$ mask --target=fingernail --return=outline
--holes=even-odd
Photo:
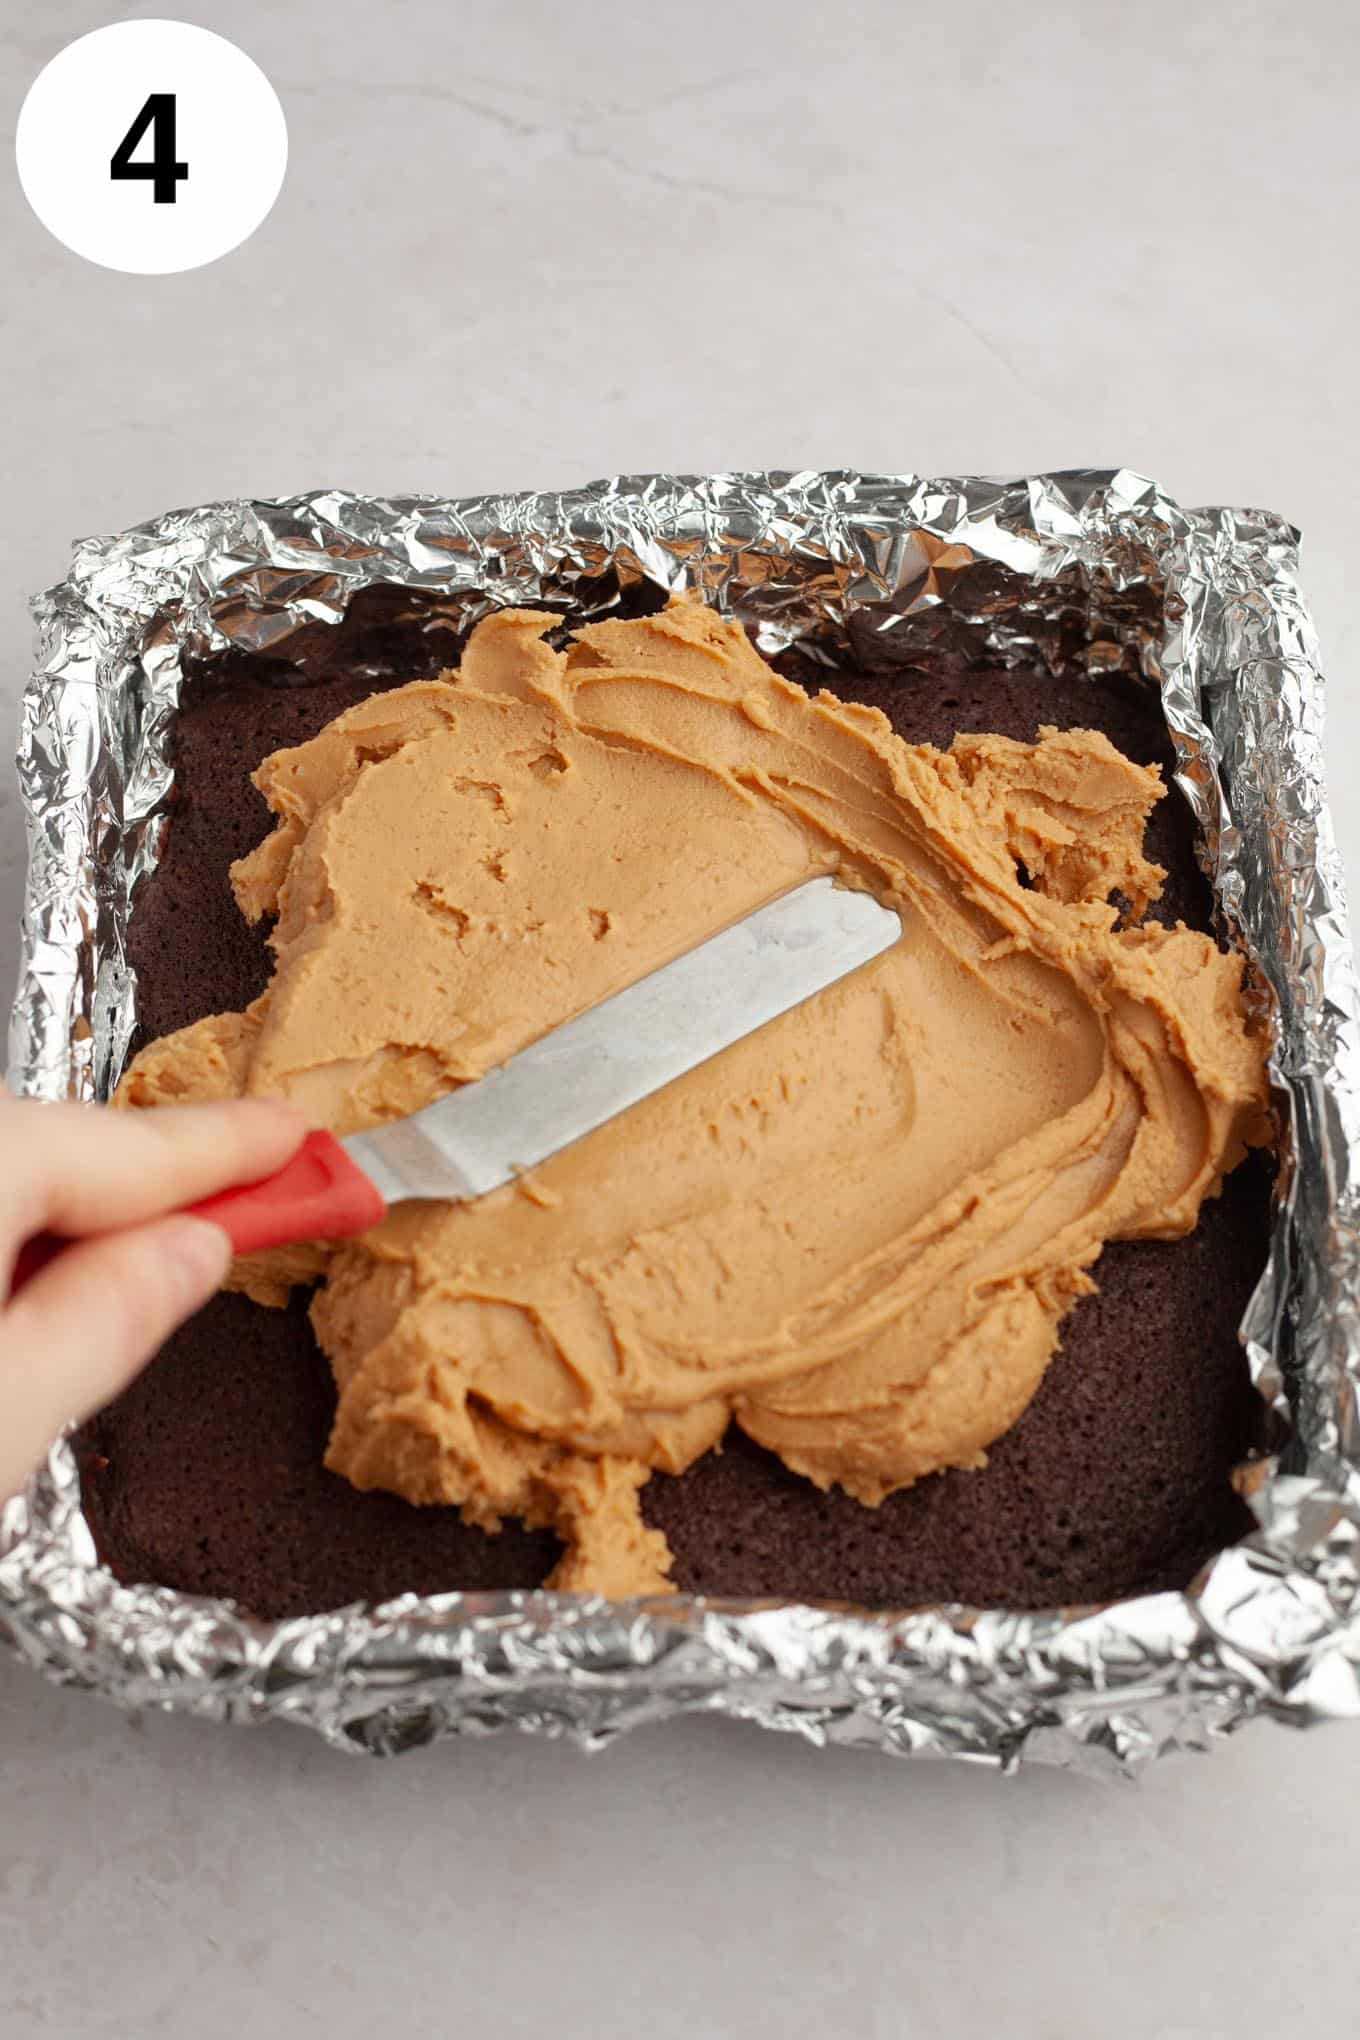
[[[197,1293],[210,1292],[222,1283],[233,1259],[231,1242],[222,1228],[206,1220],[183,1215],[176,1215],[163,1223],[166,1248],[184,1279],[186,1287]]]
[[[302,1127],[306,1122],[306,1117],[301,1108],[281,1093],[267,1093],[242,1101],[255,1106],[266,1108],[274,1118],[286,1117]]]

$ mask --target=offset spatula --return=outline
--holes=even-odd
[[[468,1083],[415,1114],[339,1140],[323,1130],[310,1134],[292,1160],[274,1176],[188,1207],[226,1230],[238,1254],[300,1241],[347,1237],[376,1225],[389,1205],[407,1199],[467,1200],[481,1196],[577,1140],[889,948],[902,932],[897,913],[823,876],[788,893],[533,1043],[479,1080]],[[46,1241],[24,1261],[44,1259],[54,1248]]]

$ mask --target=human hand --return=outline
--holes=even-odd
[[[220,1227],[183,1213],[180,1207],[278,1170],[298,1148],[307,1130],[302,1115],[281,1100],[245,1100],[124,1113],[93,1106],[15,1101],[0,1088],[0,1300],[0,1379],[0,1502],[15,1492],[62,1426],[92,1413],[125,1386],[174,1328],[210,1297],[227,1273],[232,1248]],[[44,1231],[73,1241],[11,1296],[11,1281],[21,1246]]]

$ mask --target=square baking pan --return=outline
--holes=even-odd
[[[97,1561],[70,1441],[59,1440],[29,1490],[0,1513],[0,1636],[51,1677],[96,1688],[124,1705],[160,1705],[233,1720],[286,1717],[351,1750],[388,1754],[447,1733],[514,1725],[600,1743],[628,1726],[698,1709],[888,1751],[1133,1772],[1161,1752],[1204,1744],[1262,1713],[1298,1724],[1357,1712],[1360,1467],[1353,1388],[1360,1377],[1360,1248],[1353,1169],[1357,1033],[1349,934],[1319,762],[1321,676],[1290,526],[1262,511],[1183,509],[1138,475],[1074,472],[1004,481],[822,473],[617,478],[568,493],[445,501],[320,492],[282,502],[209,504],[76,549],[68,579],[36,601],[41,655],[24,703],[19,764],[31,835],[22,971],[11,1036],[10,1083],[31,1096],[104,1098],[118,1079],[136,1023],[136,988],[125,950],[138,879],[155,867],[174,781],[169,746],[182,680],[208,663],[263,657],[307,675],[342,629],[381,685],[383,633],[395,623],[451,647],[488,607],[519,602],[602,615],[635,583],[690,589],[741,618],[768,655],[795,649],[832,670],[842,657],[937,674],[998,662],[1120,678],[1159,692],[1220,912],[1270,1010],[1283,1149],[1270,1258],[1241,1330],[1247,1359],[1282,1448],[1249,1471],[1255,1533],[1209,1562],[1187,1591],[1039,1613],[942,1607],[892,1614],[672,1597],[620,1604],[544,1592],[444,1594],[273,1622],[173,1589],[122,1585]]]

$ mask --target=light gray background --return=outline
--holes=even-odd
[[[1124,463],[1155,475],[1184,500],[1269,504],[1305,527],[1305,568],[1333,681],[1328,734],[1335,808],[1353,885],[1360,875],[1355,621],[1346,597],[1355,487],[1359,16],[1348,0],[1280,8],[1253,0],[927,8],[903,0],[459,5],[447,0],[183,0],[176,13],[233,35],[273,77],[291,125],[291,171],[276,211],[246,247],[202,273],[144,281],[92,269],[50,241],[0,174],[0,379],[6,410],[0,689],[16,694],[30,653],[24,596],[63,573],[69,540],[194,500],[334,484],[385,491],[564,485],[617,469],[844,464],[938,472]],[[642,1735],[597,1760],[522,1740],[452,1746],[385,1765],[347,1763],[298,1735],[126,1719],[0,1661],[0,2035],[324,2034],[690,2035],[1209,2040],[1280,2024],[1328,2039],[1356,2030],[1353,1887],[1360,1873],[1360,1728],[1299,1737],[1261,1727],[1202,1761],[1167,1765],[1133,1793],[1040,1773],[1009,1783],[953,1767],[896,1766],[703,1722]],[[0,28],[5,122],[43,61],[79,32],[147,9],[47,0]],[[9,781],[0,788],[0,976],[10,982],[23,846]]]

